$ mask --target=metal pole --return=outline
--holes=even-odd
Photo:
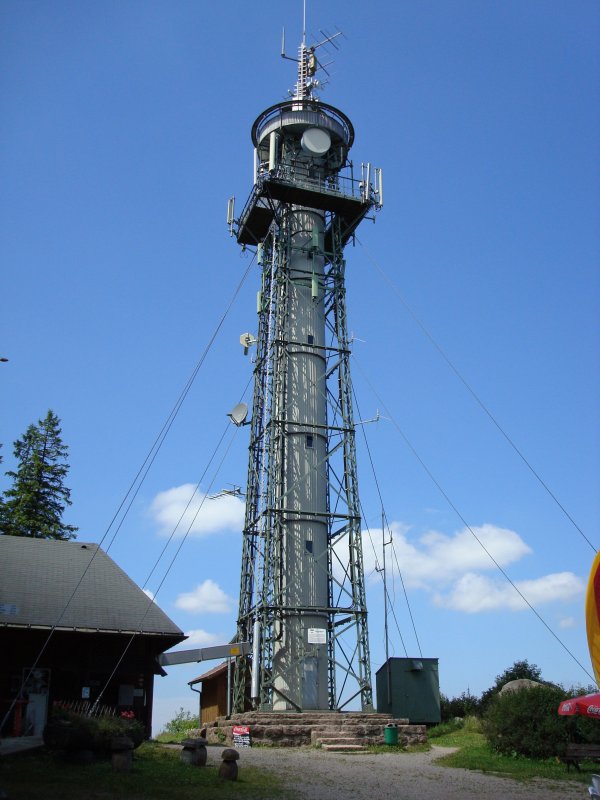
[[[389,647],[388,624],[387,597],[386,561],[386,554],[385,550],[386,546],[385,535],[385,515],[382,508],[382,538],[383,560],[383,576],[384,598],[384,620],[385,642],[386,673],[387,699],[388,711],[391,706],[391,667],[389,659]]]
[[[260,635],[260,623],[258,619],[255,619],[253,627],[253,645],[252,660],[251,683],[251,699],[257,703],[260,699],[259,679],[260,673],[260,646],[261,642]]]
[[[230,717],[231,713],[231,657],[229,656],[227,660],[227,717]]]

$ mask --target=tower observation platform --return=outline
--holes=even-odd
[[[237,660],[234,684],[234,708],[238,713],[250,707],[263,711],[342,710],[355,701],[365,712],[373,707],[361,533],[344,275],[346,266],[344,248],[363,219],[383,205],[382,171],[362,163],[356,174],[349,156],[355,132],[346,114],[316,98],[318,63],[314,50],[336,38],[328,37],[314,48],[301,44],[297,58],[298,78],[293,97],[268,108],[256,119],[251,132],[254,149],[254,185],[238,219],[230,202],[227,221],[240,246],[256,248],[261,283],[257,295],[258,332],[255,339],[254,378],[237,639],[251,643],[251,653]]]
[[[374,206],[381,207],[381,172],[376,170],[377,189],[370,187],[369,165],[361,165],[361,176],[355,178],[353,164],[347,161],[348,153],[354,139],[354,128],[349,120],[340,110],[311,98],[302,101],[294,100],[281,103],[266,110],[256,121],[252,129],[252,138],[257,154],[257,167],[254,187],[239,220],[237,239],[240,244],[257,245],[264,239],[276,216],[278,202],[302,205],[329,212],[332,216],[325,234],[326,251],[331,248],[333,227],[339,225],[342,237],[342,246],[346,244],[362,220]],[[321,169],[315,169],[315,163],[305,157],[306,151],[300,157],[277,160],[279,138],[300,133],[300,142],[306,130],[324,131],[329,137],[330,145]],[[346,166],[345,174],[341,172],[342,166]],[[323,136],[323,146],[328,142]]]

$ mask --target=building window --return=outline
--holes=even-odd
[[[308,344],[310,345],[314,344],[314,337],[312,334],[308,334]]]
[[[306,549],[307,551],[312,554],[313,552],[313,541],[311,540],[307,540],[305,541]]]
[[[309,434],[310,435],[306,435],[306,447],[309,448],[313,448],[313,435]]]

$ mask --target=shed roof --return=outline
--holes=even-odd
[[[184,639],[185,635],[166,615],[97,544],[0,535],[0,627],[21,627],[46,629],[138,633],[169,637],[171,641],[168,646]]]
[[[208,671],[188,682],[189,685],[191,686],[209,679],[217,677],[217,676],[226,672],[228,664],[228,662],[222,662],[222,663],[214,667]]]

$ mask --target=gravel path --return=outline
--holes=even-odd
[[[248,763],[277,773],[283,780],[285,788],[294,790],[302,800],[435,800],[538,800],[574,800],[589,797],[585,785],[572,782],[558,782],[539,780],[523,783],[514,780],[461,769],[443,767],[435,764],[436,758],[453,750],[434,746],[429,753],[342,754],[307,748],[240,748],[240,771]],[[217,748],[209,747],[209,759],[218,758]]]

